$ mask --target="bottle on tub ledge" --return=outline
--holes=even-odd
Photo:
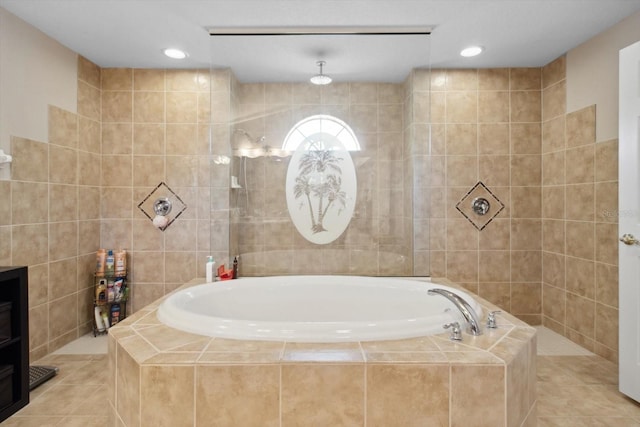
[[[206,283],[212,283],[214,282],[216,277],[215,262],[212,256],[208,256],[208,257],[207,261],[205,265],[205,269]]]
[[[226,270],[224,264],[219,266],[217,272],[219,277],[221,281],[234,279],[238,279],[238,269],[239,257],[237,254],[234,258],[232,265],[232,269]]]

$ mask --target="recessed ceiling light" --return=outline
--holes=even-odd
[[[163,50],[163,53],[167,56],[174,59],[183,59],[187,57],[187,53],[181,50],[173,48],[168,48]]]
[[[471,46],[464,49],[460,52],[460,55],[464,57],[471,57],[479,55],[483,50],[483,48],[479,46]]]

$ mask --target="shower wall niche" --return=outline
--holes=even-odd
[[[241,256],[241,274],[247,276],[295,274],[341,274],[383,276],[428,275],[428,217],[429,161],[429,93],[430,73],[428,69],[413,69],[402,83],[356,82],[317,86],[307,83],[243,83],[237,80],[232,70],[213,70],[212,91],[212,247],[221,252],[223,262],[229,262],[224,256],[224,225],[228,218],[228,257]],[[292,153],[283,151],[283,143],[290,130],[302,119],[319,114],[333,116],[351,126],[361,148],[350,153],[356,171],[357,199],[351,220],[345,231],[333,242],[319,245],[308,241],[297,231],[287,208],[285,181]],[[216,103],[224,107],[225,85],[228,89],[228,111],[220,111],[216,120]],[[221,199],[226,191],[228,207]]]

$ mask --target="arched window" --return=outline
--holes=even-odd
[[[321,134],[327,134],[339,140],[345,149],[349,151],[360,151],[360,146],[356,137],[350,126],[343,121],[335,117],[328,115],[312,115],[296,123],[287,135],[283,143],[282,149],[286,151],[296,151],[300,144],[305,141],[311,141],[321,143]],[[319,150],[324,147],[318,147]]]

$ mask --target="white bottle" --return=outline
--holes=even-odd
[[[215,281],[215,261],[214,261],[212,256],[209,256],[206,264],[205,267],[206,282],[211,283]]]
[[[96,327],[99,332],[103,332],[105,330],[105,326],[102,319],[100,307],[96,306],[94,309],[95,313],[95,319]]]

